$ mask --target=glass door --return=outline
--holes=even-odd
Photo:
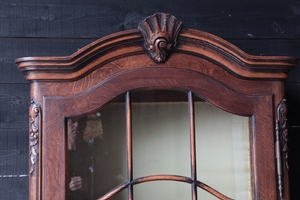
[[[134,199],[138,200],[157,199],[171,200],[178,199],[207,199],[251,199],[251,187],[249,117],[237,116],[224,111],[199,98],[191,91],[186,91],[151,90],[145,91],[128,92],[102,109],[82,117],[67,118],[68,154],[68,200],[75,199],[81,195],[81,199],[110,199],[121,200]]]

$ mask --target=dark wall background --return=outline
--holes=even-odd
[[[62,0],[8,0],[0,2],[0,192],[0,199],[28,199],[28,109],[30,100],[29,93],[29,84],[25,79],[14,63],[15,57],[36,56],[68,55],[87,44],[105,35],[119,31],[136,28],[138,23],[146,17],[157,12],[167,12],[172,14],[183,21],[184,27],[202,30],[215,34],[233,43],[248,53],[259,55],[286,55],[300,57],[300,1],[280,0],[254,0],[250,1],[242,0],[168,0]],[[286,95],[289,112],[288,117],[289,127],[289,151],[291,194],[292,200],[300,199],[299,191],[300,187],[300,136],[300,65],[290,73],[290,77],[286,81]]]

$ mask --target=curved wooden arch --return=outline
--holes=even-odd
[[[264,120],[268,121],[272,121],[270,110],[257,109],[267,107],[272,100],[272,95],[258,95],[238,94],[233,90],[222,85],[205,75],[182,69],[149,67],[145,69],[137,69],[116,75],[111,77],[91,88],[90,90],[69,96],[45,96],[43,101],[44,111],[47,115],[42,120],[49,122],[43,129],[43,133],[49,133],[43,137],[47,142],[47,147],[43,150],[44,157],[49,157],[43,161],[48,168],[44,176],[44,184],[51,188],[55,188],[56,193],[49,189],[46,196],[53,200],[57,198],[64,199],[64,193],[59,193],[59,188],[63,188],[65,184],[65,180],[52,177],[56,172],[52,170],[54,164],[60,169],[66,169],[66,163],[64,162],[66,156],[64,152],[57,152],[57,149],[64,148],[65,140],[63,133],[65,128],[63,122],[66,117],[72,117],[94,112],[101,109],[113,100],[126,92],[130,90],[164,90],[172,88],[173,90],[192,91],[196,95],[224,110],[239,115],[250,116],[254,127],[253,132],[250,136],[254,141],[254,133],[262,134],[262,137],[268,137],[272,140],[267,141],[265,140],[253,142],[252,149],[257,157],[264,157],[265,162],[260,163],[255,160],[252,161],[252,171],[262,173],[269,163],[275,162],[273,157],[266,157],[267,151],[260,148],[261,146],[273,148],[272,139],[272,123],[264,124]],[[272,192],[275,196],[276,187],[273,183],[277,182],[272,178],[266,183],[262,183],[262,177],[258,176],[254,173],[251,178],[263,184],[253,185],[255,193],[264,193],[259,188],[273,187]],[[197,179],[197,186],[224,200],[229,198],[203,183],[203,186]],[[142,182],[137,181],[132,183],[124,183],[125,185],[116,188],[102,198],[107,199],[112,195],[123,190],[125,186],[137,184]],[[274,171],[272,170],[266,170],[265,175],[272,176]],[[59,172],[60,176],[64,177],[66,172],[62,171]],[[169,176],[158,176],[153,178],[162,177],[166,181]],[[232,97],[230,99],[226,98],[228,96]],[[171,176],[176,179],[176,175]],[[46,155],[55,155],[50,157]],[[184,78],[189,76],[189,79]],[[61,161],[58,164],[57,160]]]
[[[90,113],[102,107],[121,94],[133,90],[166,89],[192,91],[198,96],[224,110],[232,113],[251,117],[251,160],[253,199],[283,199],[283,190],[285,199],[289,199],[287,170],[280,165],[281,159],[275,167],[276,158],[274,156],[277,151],[274,141],[281,142],[275,137],[276,109],[284,97],[283,82],[288,76],[288,72],[297,65],[298,59],[284,56],[255,56],[247,54],[232,44],[214,35],[197,30],[188,29],[180,30],[182,25],[180,21],[168,14],[159,13],[149,17],[139,25],[138,30],[130,30],[116,33],[102,38],[86,46],[69,56],[57,57],[30,57],[20,58],[16,60],[17,65],[31,83],[31,98],[33,103],[32,108],[39,108],[40,119],[34,115],[30,124],[39,124],[35,120],[42,121],[36,132],[30,132],[30,137],[35,136],[34,144],[29,147],[35,154],[31,163],[30,189],[30,199],[65,199],[66,180],[61,178],[66,176],[66,139],[64,135],[65,128],[64,119],[71,116],[78,116],[84,113]]]
[[[144,40],[140,31],[136,30],[130,30],[119,32],[102,38],[86,46],[69,56],[55,57],[28,57],[16,59],[16,62],[19,68],[26,76],[27,80],[32,81],[64,81],[77,80],[89,73],[102,66],[117,59],[131,56],[148,54],[144,47]],[[196,58],[202,57],[210,62],[214,63],[228,72],[245,79],[275,79],[279,80],[288,78],[288,72],[296,66],[298,59],[293,57],[283,56],[256,56],[248,54],[232,44],[214,35],[202,31],[190,29],[186,29],[181,31],[178,37],[177,45],[174,49],[174,52],[195,57]],[[159,65],[153,62],[152,65]]]

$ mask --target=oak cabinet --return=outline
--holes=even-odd
[[[286,108],[284,96],[284,81],[288,76],[288,72],[295,67],[298,61],[296,58],[281,56],[255,56],[247,54],[235,46],[216,36],[202,31],[182,28],[182,22],[170,14],[157,13],[140,22],[138,29],[119,32],[100,39],[66,57],[24,57],[16,60],[17,65],[31,83],[31,95],[29,144],[30,152],[30,199],[72,199],[73,193],[82,199],[243,199],[289,199],[287,131],[286,124]],[[70,184],[74,176],[78,178],[76,183]]]

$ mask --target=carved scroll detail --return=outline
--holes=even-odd
[[[182,27],[182,22],[170,14],[161,13],[157,13],[148,17],[143,21],[139,24],[138,28],[142,33],[144,37],[145,41],[145,47],[149,52],[151,56],[155,61],[160,63],[165,61],[169,55],[169,51],[176,46],[177,42],[177,37]]]
[[[282,151],[284,156],[284,160],[285,166],[287,170],[289,169],[288,158],[288,134],[287,123],[287,119],[286,114],[287,116],[287,110],[286,101],[284,98],[279,105],[277,109],[278,121],[279,124],[278,124],[281,137],[282,141]]]
[[[276,129],[275,127],[276,133],[276,141],[275,145],[276,149],[277,171],[278,181],[278,187],[280,195],[280,199],[283,199],[283,192],[282,173],[282,163],[283,161],[287,170],[289,169],[288,160],[288,144],[287,146],[288,139],[287,120],[286,116],[287,112],[286,100],[284,98],[277,107],[276,114]],[[282,159],[282,153],[284,157],[284,161]]]
[[[41,110],[40,106],[33,101],[31,101],[31,105],[29,111],[29,118],[30,122],[29,127],[29,144],[30,150],[29,148],[30,164],[30,174],[32,174],[33,173],[35,168],[36,168],[37,158],[38,160],[39,146],[39,139],[40,121]]]

